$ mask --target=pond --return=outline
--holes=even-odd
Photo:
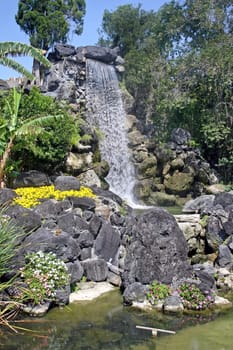
[[[61,309],[53,309],[44,317],[39,319],[35,318],[27,319],[16,325],[30,329],[30,331],[21,331],[22,334],[15,335],[11,333],[5,332],[0,338],[0,348],[6,350],[30,350],[106,350],[168,350],[172,349],[187,350],[232,350],[233,311],[229,311],[217,317],[212,315],[204,317],[197,314],[194,316],[175,316],[165,315],[155,312],[147,312],[122,306],[122,297],[118,291],[113,291],[91,302],[75,303]],[[178,333],[174,335],[167,335],[161,334],[157,337],[153,337],[151,332],[136,328],[136,325],[146,326],[174,330]]]

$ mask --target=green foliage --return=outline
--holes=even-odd
[[[16,127],[17,131],[11,153],[11,161],[6,164],[6,173],[12,176],[14,171],[18,172],[22,169],[29,170],[34,168],[49,172],[58,166],[62,166],[67,153],[78,140],[79,136],[79,132],[78,121],[71,115],[66,107],[61,105],[52,98],[41,94],[38,89],[34,87],[29,94],[17,95],[20,99],[20,105],[15,99],[16,91],[13,90],[7,98],[0,99],[0,114],[2,114],[4,123],[1,124],[0,131],[0,155],[6,147],[6,142],[9,138],[9,129]],[[20,125],[27,125],[30,120],[44,120],[43,127],[39,125],[35,128],[25,131],[23,138],[17,136]],[[13,116],[17,115],[17,127],[14,126],[15,118]],[[17,106],[17,111],[13,112],[11,106]],[[48,113],[51,117],[46,120]],[[9,125],[7,129],[5,124]],[[3,132],[5,133],[3,138]]]
[[[56,113],[53,115],[39,115],[27,117],[21,117],[21,109],[22,93],[17,91],[16,89],[12,89],[8,97],[3,99],[1,106],[0,113],[2,116],[2,121],[0,127],[0,135],[1,139],[0,148],[0,183],[3,179],[7,162],[10,157],[14,145],[17,149],[16,141],[21,142],[26,145],[27,138],[33,142],[33,146],[36,141],[42,134],[47,135],[48,131],[49,130],[45,130],[46,127],[51,129],[51,125],[54,125],[56,128],[55,124],[52,124],[56,119],[58,126],[59,124],[58,120],[65,116]],[[23,154],[21,151],[18,158],[23,159]]]
[[[214,298],[213,295],[211,295],[209,291],[205,291],[205,293],[202,292],[197,286],[193,284],[183,283],[177,290],[181,298],[183,305],[186,309],[193,310],[201,310],[205,309],[210,306],[214,302]]]
[[[81,34],[83,27],[83,17],[85,14],[85,0],[42,0],[38,1],[30,0],[20,0],[18,3],[18,11],[16,17],[16,22],[25,33],[29,35],[31,45],[33,46],[47,51],[51,47],[57,42],[67,43],[69,32],[73,25],[75,34]]]
[[[154,305],[155,303],[156,305],[159,300],[162,300],[169,296],[171,293],[170,287],[167,285],[160,283],[156,281],[153,281],[151,285],[149,286],[149,290],[147,293],[147,298],[150,303]]]
[[[219,1],[203,0],[171,1],[160,8],[158,12],[144,11],[141,6],[135,7],[131,5],[120,6],[113,12],[105,11],[102,26],[102,40],[109,46],[118,45],[125,59],[126,71],[124,75],[126,89],[135,97],[135,111],[137,116],[144,116],[146,125],[151,120],[154,125],[154,134],[157,140],[165,140],[169,138],[172,129],[182,127],[190,131],[194,141],[200,145],[204,155],[211,165],[219,170],[225,181],[232,181],[233,167],[233,136],[232,132],[233,118],[232,87],[233,73],[232,62],[233,58],[232,37],[232,1],[228,0]],[[127,29],[128,22],[131,29]]]
[[[17,42],[1,42],[0,45],[0,64],[13,69],[20,73],[29,79],[32,80],[34,79],[34,75],[31,73],[23,66],[11,58],[8,57],[10,56],[23,56],[27,55],[32,57],[41,63],[46,67],[50,67],[50,62],[46,59],[41,51],[29,45]]]
[[[202,228],[206,228],[208,223],[209,216],[207,215],[205,215],[201,218],[200,223],[200,224]]]
[[[46,253],[39,251],[35,253],[31,253],[26,256],[26,260],[27,264],[21,270],[21,276],[24,280],[28,287],[23,289],[21,298],[28,301],[38,304],[46,300],[52,300],[55,298],[57,289],[65,288],[69,282],[70,278],[67,268],[64,262],[57,258],[55,254],[50,252]]]
[[[5,210],[1,208],[0,213],[0,277],[2,277],[10,268],[10,261],[15,254],[16,252],[16,240],[19,235],[19,233],[18,229],[13,223],[11,219],[5,214]]]

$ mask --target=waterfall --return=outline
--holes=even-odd
[[[124,109],[117,75],[113,66],[95,60],[87,59],[86,64],[86,79],[87,83],[86,90],[87,108],[88,110],[87,121],[99,129],[103,135],[100,141],[100,150],[102,159],[108,162],[110,169],[109,173],[106,179],[110,187],[111,191],[118,195],[129,203],[133,203],[133,189],[135,182],[135,174],[134,167],[131,161],[130,151],[128,147],[127,131],[127,116]]]

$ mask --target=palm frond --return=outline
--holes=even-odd
[[[0,42],[0,57],[7,56],[5,55],[18,56],[26,56],[24,55],[30,56],[42,63],[45,67],[50,67],[51,65],[50,61],[45,57],[42,50],[38,49],[26,44],[17,42]]]
[[[35,78],[33,74],[28,71],[27,69],[17,62],[7,57],[2,57],[0,54],[0,64],[6,66],[15,70],[22,74],[22,75],[26,77],[30,80],[33,80]]]
[[[65,116],[61,115],[57,115],[53,116],[54,115],[49,115],[47,116],[46,116],[35,118],[28,119],[17,129],[16,136],[29,135],[29,134],[33,135],[37,135],[42,132],[43,132],[43,128],[47,125],[48,125],[53,121],[59,118],[63,118]]]

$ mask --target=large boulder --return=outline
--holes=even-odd
[[[154,280],[164,283],[170,284],[174,277],[180,278],[188,276],[191,272],[191,268],[188,262],[187,257],[188,250],[186,241],[182,232],[179,228],[174,217],[165,210],[159,208],[155,208],[133,218],[128,224],[127,232],[131,231],[132,235],[129,239],[130,242],[127,251],[123,276],[123,283],[125,287],[135,282],[139,282],[143,284],[149,284]]]
[[[80,49],[86,58],[88,58],[100,61],[107,63],[111,63],[115,61],[118,56],[118,50],[116,49],[112,49],[104,47],[94,46],[86,46],[77,49],[77,54]]]
[[[77,190],[81,189],[80,188],[80,183],[78,179],[76,177],[72,176],[58,176],[55,181],[54,183],[55,187],[55,189],[62,191]]]
[[[36,170],[31,170],[29,171],[20,173],[15,179],[13,183],[13,187],[15,188],[24,187],[35,187],[46,186],[51,184],[49,177],[44,173]]]
[[[176,171],[173,175],[165,179],[164,183],[167,193],[183,196],[187,194],[191,191],[194,180],[194,176],[191,172],[187,173],[181,172]]]

